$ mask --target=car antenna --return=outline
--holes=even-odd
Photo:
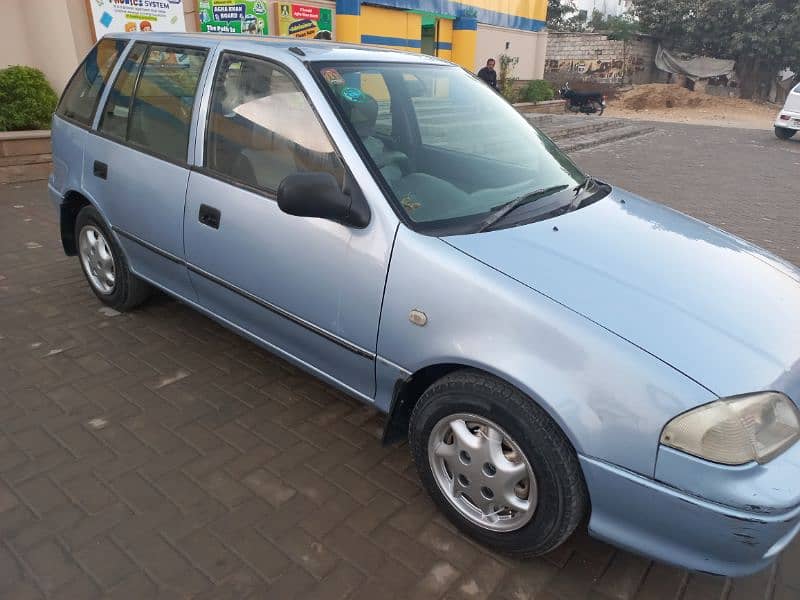
[[[304,51],[300,48],[295,46],[289,47],[289,51],[300,56],[304,56],[306,55]]]

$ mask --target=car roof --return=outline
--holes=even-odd
[[[452,65],[449,61],[423,54],[328,41],[274,36],[259,36],[219,33],[183,33],[138,32],[134,33],[109,33],[107,37],[153,42],[172,43],[201,43],[205,45],[224,43],[226,48],[236,49],[249,52],[258,52],[259,47],[285,52],[288,56],[306,61],[335,62],[341,61],[354,62],[396,62],[429,64]],[[298,55],[297,49],[302,51],[304,55]]]

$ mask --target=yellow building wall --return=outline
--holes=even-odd
[[[361,43],[361,17],[356,15],[341,14],[337,13],[335,17],[335,39],[340,42],[353,43]]]
[[[448,19],[439,19],[437,27],[436,54],[439,57],[445,60],[452,60],[453,25],[452,21]],[[440,45],[444,46],[446,47],[440,47]]]
[[[469,2],[463,2],[464,5],[509,15],[516,16],[542,21],[546,21],[547,5],[547,0],[469,0]]]
[[[471,71],[475,61],[477,42],[477,30],[457,29],[453,33],[453,47],[451,60],[466,69]]]
[[[419,53],[421,46],[421,15],[404,11],[367,5],[361,5],[360,30],[362,43],[397,50],[402,50]]]

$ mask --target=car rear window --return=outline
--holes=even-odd
[[[120,54],[127,44],[127,40],[104,38],[89,53],[68,84],[59,103],[56,114],[72,120],[86,126],[90,126],[100,97],[107,82],[108,77],[114,66]]]

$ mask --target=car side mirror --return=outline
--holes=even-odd
[[[353,228],[365,228],[370,220],[370,212],[366,200],[355,184],[345,185],[345,192],[341,189],[335,177],[328,172],[302,172],[289,175],[280,183],[277,192],[278,205],[283,212],[296,216],[312,217],[330,220]]]

